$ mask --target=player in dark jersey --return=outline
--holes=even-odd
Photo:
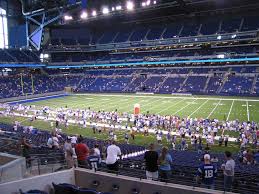
[[[210,156],[209,154],[205,154],[204,157],[204,164],[203,164],[198,168],[197,175],[197,182],[200,182],[201,179],[202,186],[207,188],[210,189],[214,189],[214,180],[217,175],[217,171],[216,167],[212,164],[211,164],[210,160]]]

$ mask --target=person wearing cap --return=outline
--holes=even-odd
[[[201,179],[202,187],[204,187],[210,189],[214,189],[214,180],[217,175],[217,171],[216,167],[212,164],[211,164],[210,160],[211,158],[209,154],[205,154],[204,157],[204,163],[198,168],[197,175],[197,182],[200,182]]]

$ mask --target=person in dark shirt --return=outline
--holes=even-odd
[[[215,166],[210,163],[210,156],[209,154],[205,154],[204,157],[204,164],[203,164],[198,168],[197,175],[197,181],[198,183],[201,179],[202,186],[209,189],[214,189],[214,180],[217,174],[217,170]]]
[[[30,143],[29,144],[25,137],[22,137],[21,142],[22,156],[25,157],[26,161],[26,166],[27,168],[31,167],[31,162],[30,151],[31,147],[32,147]]]
[[[149,151],[145,152],[144,158],[146,167],[146,175],[147,179],[152,180],[157,180],[158,178],[158,154],[155,150],[154,152],[154,145],[152,142],[149,147]]]

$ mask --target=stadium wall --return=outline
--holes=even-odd
[[[95,189],[102,192],[109,192],[119,194],[130,194],[134,193],[153,194],[170,194],[174,193],[181,194],[201,194],[205,193],[216,194],[222,193],[222,191],[212,190],[201,188],[186,186],[175,184],[159,182],[118,175],[102,172],[95,172],[91,170],[79,168],[71,169],[49,174],[42,175],[8,183],[0,184],[0,192],[7,194],[13,194],[18,193],[18,190],[27,191],[32,189],[36,189],[43,190],[50,193],[53,191],[52,182],[56,184],[63,183],[67,183],[86,188],[90,188]],[[120,188],[115,191],[113,188],[114,184]],[[140,192],[133,192],[138,191]]]
[[[40,94],[33,95],[23,96],[8,98],[0,99],[0,103],[8,103],[13,104],[20,103],[24,103],[36,101],[45,100],[51,98],[55,98],[67,96],[69,94],[67,94],[63,91],[58,91],[60,92],[55,92]]]
[[[0,179],[0,183],[16,180],[24,178],[26,169],[25,158],[8,154],[4,153],[0,153],[0,172],[1,174]],[[1,188],[0,190],[1,192]]]

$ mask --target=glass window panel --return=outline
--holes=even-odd
[[[2,38],[3,31],[4,27],[3,29],[3,22],[2,24],[3,21],[1,15],[0,18],[0,30],[1,38]]]
[[[0,48],[4,48],[4,39],[2,38],[0,38]],[[1,37],[4,35],[0,34]]]

